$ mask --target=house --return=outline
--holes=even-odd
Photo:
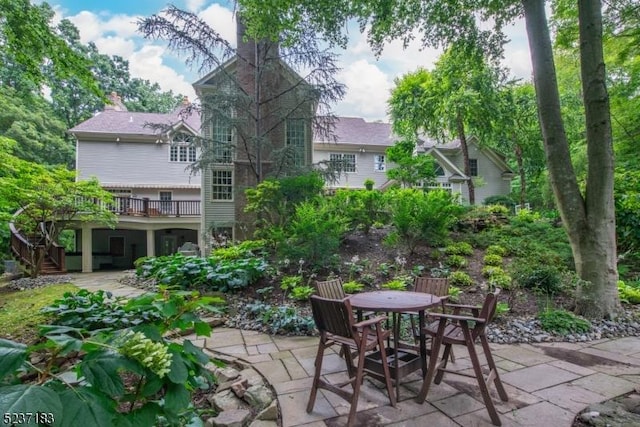
[[[394,165],[388,162],[386,150],[397,141],[398,137],[394,135],[390,124],[381,122],[368,122],[361,118],[347,117],[340,117],[336,123],[335,132],[335,141],[328,142],[316,139],[313,144],[313,163],[342,161],[343,173],[339,176],[338,181],[326,184],[331,188],[365,188],[364,181],[368,179],[373,180],[375,188],[386,188],[390,183],[385,172]],[[477,140],[472,137],[468,141],[470,162],[471,176],[464,175],[464,164],[459,141],[455,141],[445,144],[438,144],[432,140],[422,139],[416,149],[416,155],[424,154],[433,156],[438,164],[436,168],[436,181],[431,187],[443,188],[459,194],[463,203],[468,202],[468,193],[467,180],[474,179],[476,200],[481,201],[492,195],[507,195],[511,193],[510,183],[515,174],[505,162],[504,156],[489,147],[480,147]]]
[[[97,178],[103,187],[114,195],[114,203],[111,208],[118,216],[118,224],[113,230],[97,224],[85,223],[76,231],[76,252],[67,254],[66,261],[67,270],[81,270],[85,272],[108,268],[131,268],[135,260],[142,256],[165,255],[175,253],[179,247],[188,242],[198,243],[200,239],[201,213],[201,180],[199,175],[191,173],[187,167],[197,159],[198,153],[189,140],[200,132],[200,119],[194,115],[184,119],[180,114],[184,106],[169,114],[143,113],[128,112],[116,94],[112,93],[106,109],[69,130],[76,140],[76,164],[78,179]],[[162,132],[151,124],[169,125],[169,130]]]

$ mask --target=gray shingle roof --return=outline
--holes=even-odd
[[[108,134],[146,135],[151,136],[156,135],[160,132],[147,125],[151,124],[157,124],[172,125],[180,122],[182,118],[177,112],[169,113],[148,113],[106,110],[83,122],[70,129],[69,132],[80,132]],[[192,128],[197,131],[200,129],[200,119],[198,115],[192,114],[185,122]]]

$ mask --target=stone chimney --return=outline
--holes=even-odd
[[[111,94],[107,96],[108,101],[104,108],[105,111],[109,110],[120,111],[128,111],[126,107],[122,102],[121,97],[114,91],[115,92],[111,92]]]
[[[253,93],[254,81],[256,65],[256,60],[259,67],[272,66],[267,64],[272,60],[278,58],[279,54],[278,43],[265,40],[257,42],[253,39],[246,37],[246,27],[240,16],[236,15],[237,48],[236,46],[237,65],[236,69],[237,77],[239,83],[247,93]],[[265,70],[262,70],[263,76]]]

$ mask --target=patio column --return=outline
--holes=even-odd
[[[81,246],[82,252],[82,273],[89,273],[93,271],[92,264],[93,259],[92,250],[92,233],[93,227],[87,224],[82,224],[82,242]]]
[[[153,230],[148,229],[147,231],[146,229],[147,252],[146,256],[152,257],[155,256],[155,231]]]

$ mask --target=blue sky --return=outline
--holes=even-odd
[[[160,84],[161,88],[185,94],[193,99],[195,95],[191,84],[200,77],[197,72],[186,67],[183,59],[167,49],[163,43],[143,39],[136,31],[136,19],[160,12],[169,2],[154,0],[111,0],[107,1],[71,0],[47,0],[56,9],[56,19],[69,18],[79,29],[83,42],[93,41],[101,52],[111,55],[120,55],[129,61],[131,74]],[[335,112],[340,115],[362,117],[368,120],[386,120],[386,102],[395,78],[421,67],[430,68],[440,53],[430,49],[422,50],[417,42],[404,50],[400,42],[395,42],[386,47],[381,57],[376,59],[369,48],[363,35],[353,30],[347,49],[339,52],[341,70],[337,78],[347,85],[347,93],[343,101],[335,106]],[[173,0],[172,4],[196,13],[210,25],[230,41],[235,43],[235,24],[232,1],[188,0]],[[510,68],[514,77],[530,79],[530,60],[523,22],[519,22],[507,32],[513,41],[507,45],[504,65]]]

